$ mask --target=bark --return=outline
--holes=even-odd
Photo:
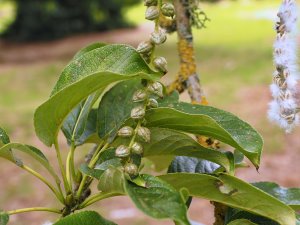
[[[178,50],[180,62],[180,67],[178,75],[175,81],[168,88],[169,92],[172,92],[174,90],[178,90],[180,93],[187,89],[192,101],[196,103],[200,103],[204,102],[205,98],[201,87],[199,77],[196,70],[196,65],[194,49],[192,31],[190,21],[190,16],[188,8],[189,4],[189,0],[174,0],[175,11],[176,15],[176,25],[178,37]]]

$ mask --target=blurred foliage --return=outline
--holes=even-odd
[[[59,38],[68,35],[76,33],[106,30],[128,26],[129,25],[125,20],[122,13],[125,8],[141,1],[139,0],[83,0],[25,0],[11,0],[16,2],[17,7],[16,15],[16,19],[11,25],[2,35],[5,39],[16,41],[26,41],[47,40]]]

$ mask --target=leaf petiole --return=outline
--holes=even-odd
[[[5,212],[9,215],[17,214],[21,213],[37,211],[43,211],[50,212],[58,214],[61,214],[62,213],[60,209],[51,208],[41,207],[33,207],[31,208],[26,208],[14,210],[9,211]]]
[[[87,207],[99,201],[107,198],[121,195],[122,194],[114,193],[105,193],[102,192],[98,193],[88,198],[83,202],[80,204],[79,209],[82,209]]]
[[[61,155],[60,150],[57,139],[56,139],[54,143],[55,148],[58,161],[58,162],[61,172],[63,180],[66,193],[67,194],[71,192],[70,184],[69,184],[65,173],[64,166],[63,164]]]

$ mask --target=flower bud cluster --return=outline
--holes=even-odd
[[[120,158],[121,158],[124,163],[124,170],[128,175],[133,176],[138,175],[138,166],[133,163],[132,155],[136,155],[143,156],[143,145],[135,139],[139,138],[141,142],[150,142],[151,138],[151,134],[150,130],[142,125],[146,112],[147,107],[153,108],[158,107],[158,103],[153,96],[163,97],[163,87],[161,83],[157,82],[153,82],[148,84],[146,88],[135,91],[132,97],[132,101],[139,104],[132,109],[130,114],[131,118],[137,122],[137,127],[133,128],[129,126],[125,126],[119,129],[117,133],[118,136],[124,138],[131,138],[130,144],[128,146],[123,144],[118,146],[115,151],[115,155]]]
[[[270,120],[277,123],[288,132],[299,122],[299,115],[297,115],[297,106],[295,96],[296,85],[298,80],[297,55],[296,48],[297,50],[297,43],[293,36],[292,32],[295,30],[297,18],[297,9],[295,0],[283,0],[282,4],[277,15],[278,15],[279,20],[276,25],[277,36],[274,45],[274,62],[276,66],[276,70],[273,76],[273,83],[270,87],[273,98],[273,100],[270,104],[269,112],[268,113]]]
[[[159,20],[161,16],[169,17],[173,18],[175,14],[175,9],[172,3],[165,3],[161,4],[161,0],[160,1],[156,0],[144,0],[144,5],[148,7],[145,12],[145,18],[152,21],[155,21],[156,25],[155,27],[155,31],[152,32],[148,41],[143,41],[138,45],[137,50],[143,57],[147,63],[152,63],[155,69],[164,74],[168,73],[167,72],[167,60],[163,57],[159,57],[153,58],[153,52],[156,45],[161,45],[166,41],[167,37],[166,30],[165,30],[159,26]]]

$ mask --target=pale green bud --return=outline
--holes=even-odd
[[[173,4],[171,3],[164,3],[161,8],[162,14],[165,16],[169,17],[173,17],[175,13],[175,9]]]
[[[158,2],[156,1],[158,0],[144,0],[144,5],[147,6],[156,6]]]
[[[143,90],[137,90],[133,95],[133,99],[132,97],[133,102],[137,102],[144,101],[147,97],[147,92]]]
[[[139,127],[137,130],[137,132],[138,136],[139,136],[146,142],[150,142],[151,133],[149,129],[145,127]]]
[[[119,135],[117,136],[124,137],[129,137],[133,135],[133,128],[129,127],[130,126],[127,126],[123,127],[119,130],[117,134]]]
[[[157,108],[158,107],[158,103],[156,99],[150,98],[148,104],[149,106],[153,108]]]
[[[165,74],[167,73],[167,62],[165,58],[163,57],[156,57],[153,61],[153,63],[156,69]]]
[[[152,32],[150,38],[151,42],[157,45],[159,45],[165,42],[167,38],[167,36],[165,31],[166,30],[160,29],[157,31]]]
[[[141,144],[137,142],[134,142],[131,148],[133,154],[134,153],[139,155],[143,154],[143,148]]]
[[[131,118],[136,119],[140,119],[144,117],[145,115],[145,110],[143,106],[138,106],[134,108],[131,110]]]
[[[124,169],[126,173],[132,176],[134,176],[138,174],[138,168],[135,164],[131,163],[129,163],[125,165]]]
[[[128,157],[130,154],[130,150],[127,146],[123,145],[119,145],[121,146],[118,146],[115,152],[115,154],[117,157],[124,158]]]
[[[161,83],[159,82],[155,82],[153,83],[149,85],[148,85],[147,89],[154,94],[155,94],[160,97],[163,97],[163,87]]]
[[[159,10],[157,6],[150,6],[146,9],[145,14],[145,19],[150,20],[154,20],[158,18],[159,16]]]
[[[153,47],[154,47],[152,43],[149,41],[144,41],[140,43],[137,48],[137,52],[141,53],[142,54],[146,54],[152,51]]]

